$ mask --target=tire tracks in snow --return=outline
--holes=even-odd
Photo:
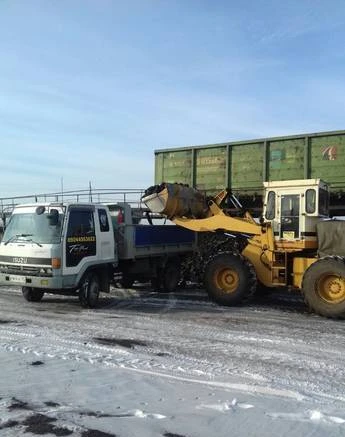
[[[244,391],[261,392],[292,393],[296,397],[316,395],[320,400],[325,399],[344,401],[344,381],[343,357],[345,346],[342,323],[294,312],[283,312],[265,307],[256,306],[233,308],[222,308],[205,301],[178,300],[178,296],[162,300],[158,297],[138,297],[124,300],[110,297],[101,301],[102,307],[96,310],[81,310],[74,300],[52,297],[39,304],[30,304],[22,301],[21,293],[10,290],[0,297],[6,323],[0,324],[1,347],[9,352],[13,350],[41,357],[57,357],[61,359],[87,362],[91,364],[125,369],[163,377],[197,381],[204,384],[216,384],[242,387]],[[115,345],[118,338],[141,341],[143,345],[126,348]],[[114,339],[114,345],[108,346],[99,344],[94,338]],[[169,309],[165,302],[170,302]]]

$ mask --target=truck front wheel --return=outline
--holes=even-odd
[[[39,289],[30,287],[22,287],[22,293],[25,299],[30,302],[40,302],[42,299],[44,295],[44,290]]]
[[[82,306],[86,308],[95,308],[98,302],[100,290],[100,285],[98,277],[95,273],[87,273],[84,277],[81,283],[79,290],[79,300]]]

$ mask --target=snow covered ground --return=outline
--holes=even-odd
[[[116,436],[120,437],[145,436],[183,437],[214,436],[345,436],[344,322],[325,319],[308,313],[299,297],[281,293],[256,300],[246,307],[224,308],[209,302],[203,290],[183,290],[171,295],[156,294],[144,289],[112,290],[111,295],[102,298],[98,310],[81,309],[76,299],[46,295],[41,303],[27,303],[22,297],[19,289],[2,287],[0,291],[0,436],[42,435],[95,437]]]

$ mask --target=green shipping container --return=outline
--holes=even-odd
[[[259,139],[253,140],[177,148],[155,150],[155,183],[168,182],[181,182],[202,190],[207,194],[214,194],[225,187],[231,189],[242,201],[246,206],[260,209],[264,181],[321,178],[329,184],[331,189],[331,207],[334,213],[345,215],[345,131],[334,131]]]

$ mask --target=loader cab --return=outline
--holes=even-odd
[[[316,224],[323,219],[328,218],[329,214],[328,210],[329,204],[329,192],[327,184],[319,179],[309,179],[305,180],[281,181],[264,182],[265,196],[263,215],[264,221],[272,223],[275,240],[290,246],[298,243],[298,247],[309,248],[314,248],[317,246],[316,231]]]

